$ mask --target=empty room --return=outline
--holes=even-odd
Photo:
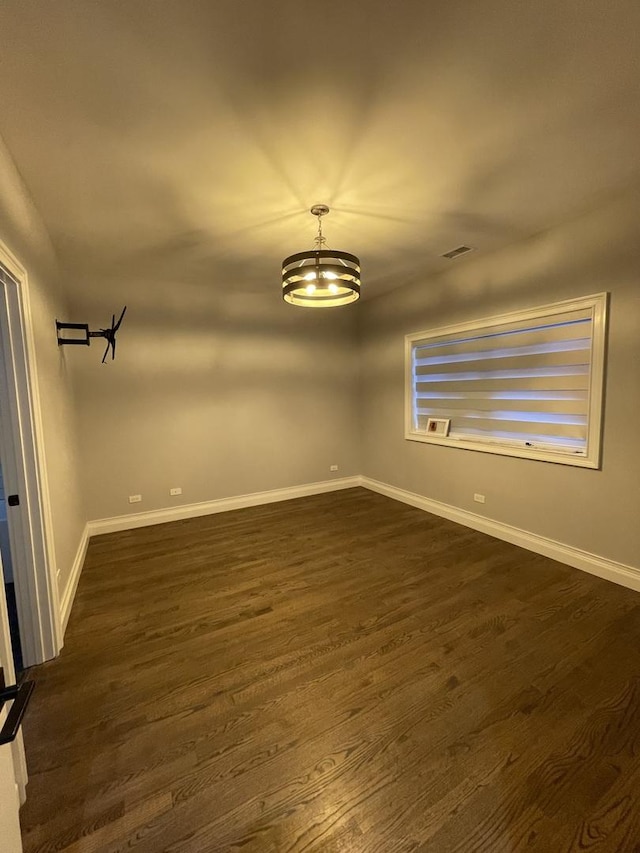
[[[4,595],[0,595],[0,849],[5,853],[553,853],[640,851],[640,5],[634,0],[428,0],[305,3],[298,0],[1,0],[0,9],[0,545]]]

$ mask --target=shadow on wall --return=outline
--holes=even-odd
[[[115,380],[121,393],[124,384],[147,394],[150,380],[161,385],[180,379],[179,393],[191,389],[208,391],[272,387],[297,382],[316,385],[355,382],[356,362],[353,353],[357,312],[347,307],[335,312],[310,311],[285,305],[282,301],[277,283],[266,293],[256,296],[232,290],[222,294],[177,281],[128,281],[129,290],[118,298],[108,285],[75,307],[71,320],[88,321],[93,329],[110,322],[112,311],[126,302],[128,309],[119,334],[115,372],[100,368],[101,349],[70,348],[62,354],[65,363],[71,366],[80,381],[86,381],[90,394],[99,388],[102,393]],[[150,291],[155,292],[156,302],[149,298]]]

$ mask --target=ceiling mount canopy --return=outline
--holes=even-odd
[[[356,301],[360,295],[360,262],[356,256],[346,252],[328,249],[322,231],[322,217],[329,213],[329,206],[322,204],[316,204],[309,211],[318,218],[318,232],[314,241],[316,245],[315,249],[289,256],[282,262],[282,290],[284,300],[291,304],[306,307],[323,308],[336,307]]]

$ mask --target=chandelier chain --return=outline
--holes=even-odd
[[[321,250],[326,247],[326,239],[323,234],[322,229],[322,214],[318,214],[318,233],[314,240],[316,244],[316,250]]]

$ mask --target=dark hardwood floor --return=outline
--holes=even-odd
[[[25,852],[108,853],[206,853],[210,851],[364,853],[483,851],[487,853],[640,850],[640,595],[362,489],[335,493],[93,538],[61,657],[36,670],[37,687],[24,728],[31,782],[22,815]]]

